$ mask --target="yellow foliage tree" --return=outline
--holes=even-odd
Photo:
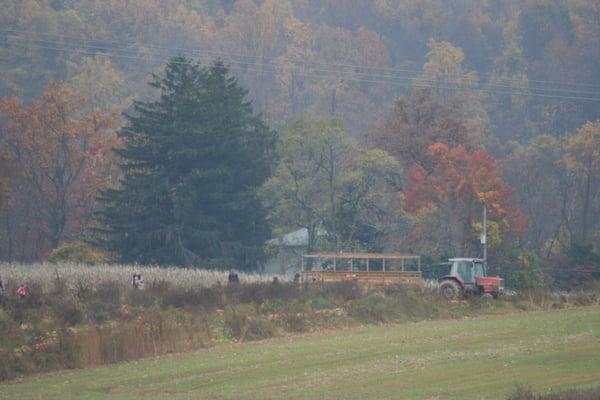
[[[588,242],[588,237],[590,224],[590,220],[597,216],[600,212],[597,206],[597,200],[600,195],[600,150],[600,121],[596,122],[588,122],[578,129],[567,141],[565,145],[566,154],[564,159],[567,170],[580,177],[582,187],[580,192],[581,204],[580,231],[580,240],[584,243]]]

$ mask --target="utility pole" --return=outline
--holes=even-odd
[[[483,256],[484,264],[487,264],[487,209],[486,205],[484,205],[483,212],[483,231],[481,237],[481,242],[483,245]]]
[[[336,89],[335,86],[332,90],[331,103],[330,115],[335,116],[336,110]]]

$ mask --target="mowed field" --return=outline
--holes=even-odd
[[[220,347],[188,354],[167,356],[138,362],[45,376],[28,378],[21,382],[0,385],[0,399],[11,399],[314,399],[503,399],[521,382],[543,391],[574,386],[587,386],[600,383],[600,307],[589,307],[557,311],[497,316],[478,319],[431,321],[407,324],[359,328],[275,339]]]

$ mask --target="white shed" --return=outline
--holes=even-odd
[[[267,244],[269,251],[269,256],[264,266],[264,272],[271,274],[293,274],[301,270],[302,255],[306,254],[308,243],[308,231],[305,227],[294,231],[268,241]],[[321,237],[325,235],[325,231],[320,228],[317,232],[317,237]]]

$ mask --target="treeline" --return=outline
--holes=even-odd
[[[28,103],[38,96],[49,80],[63,80],[90,99],[90,106],[112,109],[114,105],[130,105],[130,97],[145,93],[144,83],[149,71],[158,71],[169,56],[184,54],[207,63],[221,55],[249,91],[255,106],[270,122],[278,122],[300,113],[336,115],[356,138],[365,133],[383,105],[397,97],[409,93],[412,86],[443,86],[446,91],[481,95],[478,119],[490,127],[502,142],[515,139],[526,140],[542,132],[560,136],[599,116],[597,102],[580,100],[598,95],[600,50],[600,8],[596,0],[511,0],[500,3],[471,0],[444,1],[382,0],[367,2],[360,0],[161,0],[128,1],[10,0],[3,3],[0,57],[0,95],[18,96]],[[433,46],[451,42],[460,52],[441,52],[442,69],[421,71]],[[465,59],[462,68],[455,68],[457,59]]]
[[[268,239],[303,227],[309,231],[309,249],[418,252],[433,261],[453,255],[478,255],[482,205],[490,211],[489,246],[494,265],[516,286],[542,284],[542,270],[550,280],[582,282],[600,269],[600,135],[599,110],[600,7],[593,1],[536,1],[483,4],[469,0],[453,2],[384,0],[373,2],[259,1],[190,1],[99,2],[41,1],[9,2],[2,16],[1,78],[0,185],[0,257],[11,261],[41,260],[61,244],[85,239],[109,251],[115,260],[147,263],[255,268],[266,258],[264,244]],[[200,61],[200,66],[188,59],[169,56],[180,53]]]

